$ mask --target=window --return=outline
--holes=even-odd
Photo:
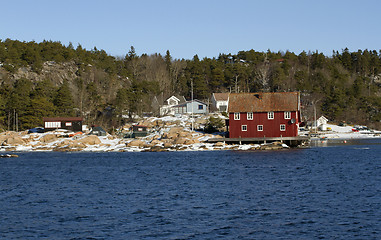
[[[234,113],[234,120],[240,120],[240,113]]]
[[[175,114],[179,114],[186,113],[186,107],[175,107],[174,110],[175,110]]]
[[[45,122],[45,128],[61,128],[61,122]]]
[[[203,105],[198,105],[198,109],[201,110],[203,110]]]
[[[280,127],[280,131],[286,131],[286,125],[285,124],[281,124]]]
[[[72,126],[72,122],[67,122],[66,121],[65,126],[68,127]]]
[[[242,127],[241,125],[242,129],[241,127],[242,131],[247,131],[247,125],[242,125]]]
[[[286,111],[285,113],[284,111],[284,119],[291,119],[291,112],[290,111]]]
[[[253,113],[252,112],[248,112],[247,115],[247,120],[253,120]]]
[[[219,111],[222,112],[226,112],[227,110],[227,105],[220,105],[219,107]]]
[[[274,119],[274,112],[268,112],[268,119]]]
[[[257,125],[257,130],[259,131],[263,131],[263,125]]]

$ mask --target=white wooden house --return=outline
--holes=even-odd
[[[187,101],[185,99],[183,96],[172,96],[165,100],[164,103],[165,104],[160,107],[160,114],[161,116],[168,115],[174,115],[175,113],[175,111],[173,107],[174,106],[178,105]]]
[[[319,129],[323,131],[327,130],[327,124],[329,120],[326,117],[322,116],[316,120],[316,124],[318,128]]]
[[[227,112],[229,99],[229,93],[213,93],[212,96],[211,101],[212,105],[212,109],[219,112]]]
[[[321,125],[326,125],[328,122],[329,121],[326,117],[322,116],[321,117],[317,119],[317,126],[319,127]]]
[[[204,114],[208,113],[208,111],[207,104],[196,99],[194,100],[185,102],[172,107],[173,110],[175,114]]]

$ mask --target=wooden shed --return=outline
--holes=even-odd
[[[43,117],[45,131],[50,131],[58,129],[63,129],[70,130],[75,132],[82,131],[82,126],[83,118],[81,117],[56,117],[48,118],[50,117],[45,117],[44,119]]]

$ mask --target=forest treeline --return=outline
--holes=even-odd
[[[79,44],[75,47],[71,43],[66,46],[57,41],[27,42],[7,39],[0,41],[0,123],[3,129],[12,128],[17,119],[19,129],[26,129],[42,125],[42,117],[63,116],[82,116],[88,125],[102,125],[110,128],[119,126],[129,120],[121,116],[131,117],[151,112],[156,115],[159,105],[168,97],[174,94],[190,98],[192,86],[194,98],[207,102],[213,92],[256,92],[261,91],[270,92],[301,91],[304,116],[311,119],[314,107],[319,114],[324,114],[330,121],[366,124],[377,127],[381,119],[381,52],[374,50],[360,50],[350,53],[348,49],[333,52],[331,56],[326,56],[318,51],[296,54],[292,52],[277,52],[241,51],[236,54],[221,54],[217,57],[200,59],[196,54],[192,59],[173,59],[168,50],[165,55],[157,54],[137,56],[133,46],[124,57],[109,56],[104,50],[86,50]],[[46,74],[46,63],[59,66],[71,66],[75,75],[57,83],[54,73]],[[38,81],[24,77],[18,77],[21,70],[31,72],[41,77]]]

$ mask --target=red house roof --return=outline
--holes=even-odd
[[[229,97],[229,106],[228,111],[229,113],[236,112],[254,112],[287,111],[298,111],[299,109],[300,96],[299,92],[277,92],[275,93],[231,93]]]

